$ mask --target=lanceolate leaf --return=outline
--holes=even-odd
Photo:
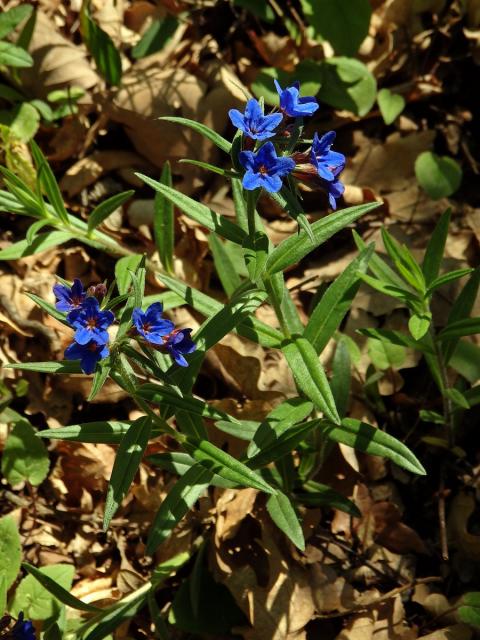
[[[273,493],[273,489],[262,479],[260,475],[233,457],[209,442],[204,440],[200,441],[188,440],[183,444],[187,452],[205,467],[224,478],[243,486],[251,487],[270,494]]]
[[[224,305],[218,301],[176,279],[170,277],[165,275],[159,275],[158,278],[162,282],[170,289],[177,294],[187,303],[203,315],[209,317],[217,313],[222,309]],[[258,320],[254,317],[250,317],[240,322],[236,329],[237,333],[245,337],[266,347],[278,347],[283,339],[282,333],[277,330]]]
[[[22,363],[9,363],[3,366],[5,368],[9,368],[30,371],[35,371],[45,373],[52,373],[59,374],[57,373],[70,374],[78,374],[82,373],[79,363],[74,361],[61,361],[57,362],[44,362]]]
[[[24,20],[29,17],[33,10],[33,7],[29,5],[20,5],[5,11],[0,15],[0,39],[4,39],[8,35]]]
[[[257,454],[249,459],[248,465],[253,468],[262,467],[271,462],[279,459],[294,450],[299,443],[303,441],[312,430],[319,427],[321,420],[312,420],[300,424],[281,429],[276,437],[272,441],[265,444]]]
[[[441,331],[438,337],[441,341],[451,338],[455,338],[480,333],[480,318],[465,318],[465,319],[457,321],[447,325],[447,327]]]
[[[246,236],[245,232],[235,224],[231,222],[225,217],[218,214],[208,207],[185,195],[142,174],[138,173],[136,175],[148,185],[163,195],[179,208],[189,217],[210,230],[216,232],[221,236],[238,244],[242,244]]]
[[[164,116],[159,119],[189,127],[190,128],[199,133],[211,141],[219,148],[227,153],[230,153],[231,147],[231,143],[227,140],[205,125],[195,121],[184,118],[171,116]]]
[[[451,215],[451,211],[449,208],[441,217],[436,226],[432,234],[428,243],[422,266],[422,270],[427,284],[430,288],[431,284],[438,276],[447,238]]]
[[[163,501],[156,515],[148,538],[146,552],[147,555],[152,555],[155,550],[169,535],[173,529],[186,514],[208,487],[213,475],[210,470],[200,464],[196,464],[187,471],[176,483]]]
[[[303,486],[306,492],[297,494],[297,499],[306,505],[317,506],[321,506],[326,505],[347,513],[354,517],[361,517],[361,512],[353,502],[336,491],[324,484],[309,480]]]
[[[213,256],[216,272],[228,297],[231,297],[235,291],[240,286],[241,281],[239,276],[225,246],[216,234],[210,234],[208,238],[209,246]]]
[[[454,303],[447,320],[447,327],[455,322],[469,317],[475,304],[480,284],[480,268],[477,268],[473,273],[465,285]],[[458,343],[458,338],[454,338],[444,342],[443,346],[445,363],[448,363],[453,354]]]
[[[425,475],[426,471],[413,453],[402,443],[392,436],[362,421],[351,418],[344,418],[341,425],[325,424],[323,428],[326,437],[337,442],[342,443],[359,450],[372,455],[381,456],[390,459],[398,465],[411,472],[416,474]]]
[[[94,229],[98,226],[110,215],[130,198],[135,192],[134,190],[129,190],[124,192],[119,193],[112,196],[95,207],[88,217],[88,232],[92,233]]]
[[[74,596],[49,576],[30,564],[25,562],[21,566],[36,579],[41,585],[61,602],[74,609],[97,613],[101,611],[101,609],[92,605],[83,602]]]
[[[313,245],[311,240],[306,233],[291,236],[279,244],[272,252],[268,258],[266,267],[267,273],[271,274],[281,271],[302,259],[314,249],[324,243],[336,233],[367,213],[380,206],[382,202],[372,202],[333,213],[312,224],[312,231],[315,241]]]
[[[301,337],[293,338],[282,346],[282,350],[299,387],[303,392],[332,422],[339,423],[340,419],[337,411],[332,393],[325,373],[315,350],[308,340]]]
[[[361,282],[358,274],[366,272],[370,258],[375,245],[371,244],[361,252],[359,256],[345,269],[329,287],[314,310],[304,331],[304,336],[313,346],[317,353],[321,353],[341,322],[350,307],[351,303],[357,292]]]
[[[30,245],[26,239],[15,243],[10,246],[0,250],[0,260],[15,260],[24,257],[36,254],[56,246],[63,244],[75,237],[71,232],[54,230],[37,235]]]
[[[305,542],[302,529],[299,522],[298,517],[291,501],[284,493],[279,491],[270,496],[267,502],[267,509],[273,521],[302,552],[305,548]]]
[[[69,225],[68,213],[65,206],[61,192],[54,174],[41,150],[36,143],[32,140],[30,144],[32,153],[36,166],[40,183],[56,215],[64,224]]]
[[[129,619],[134,617],[139,610],[145,605],[148,594],[151,590],[143,590],[134,597],[126,598],[124,602],[120,601],[119,605],[114,605],[108,609],[101,615],[101,619],[99,623],[91,632],[84,636],[85,640],[102,640],[107,637],[124,622]]]
[[[154,220],[153,224],[155,243],[158,251],[161,263],[169,273],[173,273],[174,228],[174,213],[173,204],[168,200],[159,192],[155,193]],[[162,170],[161,179],[161,183],[172,188],[172,176],[169,162],[167,161]]]
[[[37,437],[52,439],[67,440],[79,442],[92,443],[119,444],[125,434],[131,426],[132,422],[100,421],[96,422],[82,423],[56,428],[48,429],[36,433]]]
[[[178,475],[182,476],[192,467],[197,464],[194,458],[184,452],[167,452],[152,455],[147,457],[147,461],[156,466],[162,469]],[[225,479],[214,473],[209,484],[223,488],[229,488],[238,487],[237,483],[232,482]]]
[[[125,496],[138,469],[150,435],[152,424],[149,417],[142,417],[135,421],[124,435],[120,443],[117,453],[108,487],[103,526],[105,531],[108,527],[110,522],[119,505]]]

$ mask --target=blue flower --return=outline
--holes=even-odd
[[[99,344],[106,344],[109,339],[107,328],[111,325],[114,320],[114,314],[110,311],[104,311],[100,310],[99,303],[97,299],[93,297],[87,297],[80,309],[75,309],[68,314],[67,319],[76,331],[74,337],[75,342],[81,345],[85,345],[92,340]]]
[[[164,337],[171,333],[174,328],[174,324],[169,320],[162,317],[163,307],[162,303],[157,302],[149,306],[144,313],[141,308],[134,308],[132,316],[133,322],[139,334],[141,335],[149,342],[156,345],[163,345],[165,341]]]
[[[337,177],[339,173],[343,170],[344,166],[340,166],[333,169],[334,180],[330,181],[321,179],[322,186],[327,192],[329,200],[330,206],[335,210],[337,205],[336,203],[336,199],[342,196],[345,190],[345,187],[341,181]]]
[[[295,82],[293,86],[282,89],[277,80],[274,80],[275,86],[280,97],[280,109],[289,116],[294,117],[302,117],[312,115],[319,107],[318,103],[315,97],[312,96],[300,97],[299,90],[299,83]]]
[[[56,302],[55,306],[58,311],[69,312],[80,307],[83,303],[86,297],[86,293],[80,280],[75,278],[73,284],[71,287],[59,284],[54,284],[53,289],[56,298]]]
[[[251,98],[247,103],[244,114],[234,108],[229,111],[229,116],[233,125],[251,139],[264,140],[273,137],[275,133],[274,129],[279,125],[283,118],[283,114],[276,113],[265,116],[263,108],[256,99]]]
[[[98,362],[109,355],[109,350],[106,344],[98,344],[95,340],[91,340],[86,344],[82,345],[75,342],[68,346],[64,353],[64,355],[67,360],[80,360],[80,364],[82,371],[86,374],[92,374],[94,371]]]
[[[35,630],[33,624],[30,620],[24,621],[24,616],[23,612],[19,612],[19,617],[17,621],[11,631],[11,637],[15,640],[36,640]]]
[[[242,151],[239,155],[239,161],[246,170],[242,183],[245,189],[252,190],[262,187],[271,193],[280,191],[282,184],[282,177],[291,172],[295,166],[295,162],[292,158],[286,157],[278,157],[274,146],[271,142],[267,142],[255,153],[251,151]]]
[[[165,344],[165,347],[177,364],[183,367],[187,367],[188,363],[184,357],[184,354],[189,354],[195,351],[196,347],[195,343],[190,339],[191,329],[185,329],[183,330],[178,330],[174,331],[169,335]]]
[[[331,150],[331,145],[333,144],[336,134],[333,130],[323,135],[320,139],[315,132],[312,147],[310,157],[312,163],[315,167],[320,178],[329,181],[334,181],[336,174],[333,172],[338,169],[343,170],[345,163],[345,155]]]

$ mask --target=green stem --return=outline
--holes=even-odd
[[[252,191],[246,191],[247,197],[247,214],[248,230],[250,238],[253,240],[256,232],[255,215],[256,206],[260,192],[261,190],[257,189]]]

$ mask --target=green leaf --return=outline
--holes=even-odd
[[[477,296],[480,283],[480,268],[477,268],[472,274],[470,278],[465,285],[453,305],[447,320],[447,327],[458,320],[462,320],[469,317],[473,309]],[[458,342],[458,338],[454,338],[443,344],[443,352],[446,365],[455,351]]]
[[[131,53],[134,59],[137,60],[147,56],[161,51],[171,38],[175,32],[180,23],[177,17],[173,15],[168,14],[162,18],[154,18],[138,43],[132,48]]]
[[[22,240],[11,245],[0,251],[0,260],[14,260],[39,253],[65,243],[75,237],[72,233],[64,231],[51,231],[40,234],[29,244],[27,240]]]
[[[201,462],[204,467],[226,479],[243,486],[254,488],[269,494],[273,493],[273,489],[262,479],[260,475],[230,455],[206,440],[196,441],[187,439],[183,446],[192,457],[199,462]]]
[[[88,233],[91,235],[95,228],[99,226],[102,222],[125,202],[134,195],[135,191],[133,190],[129,190],[114,195],[112,196],[95,207],[88,217]]]
[[[4,65],[19,68],[25,68],[33,66],[33,59],[24,49],[5,41],[0,41],[0,65]]]
[[[70,225],[69,218],[60,189],[54,174],[39,146],[32,139],[30,146],[33,158],[37,169],[38,179],[42,188],[54,210],[56,217],[69,227]]]
[[[38,220],[31,225],[28,229],[25,236],[28,244],[32,244],[38,233],[44,227],[52,225],[52,220],[48,218],[45,218]]]
[[[408,335],[397,331],[381,329],[359,329],[359,333],[373,339],[378,340],[384,343],[389,343],[403,347],[406,347],[422,351],[431,355],[434,355],[434,349],[424,342],[420,343],[415,340]],[[392,353],[388,359],[395,358],[395,354]],[[397,357],[401,354],[399,351]]]
[[[422,269],[427,286],[430,287],[431,283],[438,277],[447,239],[451,216],[451,209],[448,209],[440,218],[429,240],[422,265]]]
[[[43,571],[35,567],[28,563],[24,562],[21,567],[30,574],[51,594],[58,600],[64,604],[74,609],[90,612],[98,612],[102,610],[99,608],[83,602],[74,596]]]
[[[324,430],[325,435],[328,439],[344,444],[371,455],[380,456],[389,459],[406,470],[420,475],[425,475],[426,471],[416,457],[405,445],[395,438],[384,432],[362,421],[351,418],[344,418],[341,425],[325,425]]]
[[[455,388],[448,388],[445,392],[450,399],[457,407],[465,409],[469,409],[470,405],[468,401],[465,397],[461,392],[461,391]]]
[[[472,273],[473,273],[474,269],[470,268],[466,268],[449,272],[442,275],[432,281],[427,291],[427,295],[431,295],[435,290],[442,286]]]
[[[354,56],[368,33],[371,15],[372,11],[369,0],[351,0],[347,3],[343,3],[336,0],[301,0],[302,8],[306,18],[314,30],[314,36],[321,42],[328,40],[336,53],[347,56]]]
[[[386,295],[400,300],[407,304],[409,303],[413,307],[420,302],[419,298],[408,290],[385,282],[381,280],[372,277],[367,274],[360,273],[360,278],[368,285]]]
[[[97,363],[96,369],[93,378],[91,389],[87,398],[87,401],[90,402],[94,399],[101,389],[105,383],[111,371],[111,358],[110,356],[105,359]]]
[[[49,457],[44,443],[35,436],[35,431],[28,421],[24,420],[17,422],[7,438],[3,452],[1,464],[2,473],[10,484],[14,485],[26,480],[36,487],[47,477],[49,468]]]
[[[313,403],[302,398],[295,398],[286,400],[272,410],[262,422],[255,429],[253,433],[249,434],[250,444],[247,451],[247,457],[252,458],[277,441],[279,437],[287,430],[300,422],[310,415],[313,410]],[[243,420],[242,425],[246,423]]]
[[[159,118],[159,119],[185,126],[199,133],[209,140],[224,152],[230,153],[231,149],[231,143],[213,130],[205,125],[196,121],[184,118],[171,116],[164,116]]]
[[[103,524],[104,531],[107,530],[112,518],[128,491],[138,469],[148,442],[152,427],[152,423],[150,417],[142,417],[135,421],[124,435],[120,443],[114,463],[107,491],[106,501]]]
[[[270,496],[267,502],[267,509],[272,519],[279,529],[281,529],[285,534],[293,543],[296,547],[303,551],[305,550],[305,542],[302,529],[300,524],[292,502],[284,493],[278,491]]]
[[[218,214],[208,207],[187,196],[140,173],[135,173],[145,183],[164,196],[176,206],[182,210],[186,215],[208,229],[217,233],[221,236],[234,242],[241,245],[246,237],[246,233],[239,227],[225,217]]]
[[[416,290],[425,294],[426,288],[426,284],[423,272],[409,250],[405,245],[401,245],[397,240],[382,227],[382,238],[386,249],[395,266],[402,277]]]
[[[184,452],[167,452],[148,456],[146,461],[162,469],[178,475],[182,476],[192,467],[198,463],[188,454]],[[216,474],[213,474],[210,483],[213,486],[217,486],[223,488],[230,488],[237,487],[238,485],[223,478]]]
[[[423,410],[423,409],[419,411],[419,416],[421,420],[428,423],[441,424],[441,425],[445,424],[445,417],[437,412],[428,410]]]
[[[315,350],[309,341],[301,337],[296,337],[283,344],[282,349],[290,368],[299,387],[302,391],[316,406],[320,410],[333,422],[340,423],[340,418],[337,411],[332,393],[325,373]]]
[[[432,318],[430,313],[425,312],[424,314],[413,314],[409,319],[408,325],[410,333],[415,340],[420,340],[428,332]]]
[[[102,640],[106,638],[111,638],[110,634],[112,633],[127,620],[134,617],[145,605],[150,590],[144,590],[134,597],[126,597],[118,604],[114,605],[103,614],[100,622],[88,635],[84,636],[84,640]]]
[[[450,366],[472,384],[476,383],[480,378],[480,347],[469,340],[458,340],[458,343],[453,354],[449,361]]]
[[[296,494],[297,499],[307,505],[312,506],[321,506],[326,505],[344,512],[354,517],[361,518],[361,513],[355,503],[336,491],[326,485],[310,480],[304,484],[305,493]]]
[[[380,333],[376,339],[368,339],[368,353],[372,362],[377,369],[384,370],[391,368],[398,368],[404,363],[406,356],[405,348],[397,343],[387,342],[383,340],[383,336]]]
[[[40,620],[47,620],[57,614],[60,606],[59,600],[53,595],[32,575],[27,575],[20,583],[15,592],[10,608],[10,612],[17,618],[21,610],[27,619]],[[56,565],[51,565],[40,568],[39,571],[45,575],[65,590],[70,590],[75,570],[74,565],[61,564]]]
[[[14,519],[10,516],[5,516],[0,519],[0,575],[5,581],[5,589],[8,590],[15,580],[20,569],[22,556],[21,541],[17,526]],[[3,608],[2,616],[5,611]]]
[[[122,63],[120,55],[115,46],[110,36],[98,25],[93,21],[89,14],[88,3],[83,3],[80,15],[80,25],[83,38],[88,49],[95,61],[97,69],[108,84],[116,86],[120,85],[122,74]]]
[[[35,371],[43,373],[60,374],[78,374],[82,373],[79,363],[75,361],[59,361],[57,362],[44,362],[22,363],[10,363],[3,365],[5,368],[9,368],[28,371]]]
[[[152,555],[158,546],[169,536],[171,532],[193,506],[200,496],[205,492],[209,485],[212,478],[212,473],[204,466],[200,464],[196,464],[187,471],[176,483],[164,499],[156,515],[150,531],[146,549],[146,555]]]
[[[217,274],[228,297],[230,298],[241,283],[240,278],[230,257],[225,247],[224,243],[220,240],[216,234],[209,234],[208,239],[209,246],[212,253]]]
[[[238,423],[234,423],[227,421],[221,421],[223,420],[215,422],[215,426],[221,431],[229,434],[242,440],[251,441],[260,425],[259,421],[251,421],[243,420]]]
[[[256,282],[263,275],[270,248],[270,242],[267,235],[264,232],[256,231],[253,237],[248,236],[245,240],[243,245],[244,251],[244,258],[251,281]]]
[[[349,350],[346,342],[340,334],[336,346],[335,353],[332,362],[332,374],[330,384],[336,407],[340,416],[344,417],[347,412],[350,397],[351,381],[351,363]]]
[[[160,261],[167,272],[173,274],[174,270],[173,263],[174,241],[174,211],[173,204],[168,200],[159,192],[155,193],[154,208],[154,216],[153,225],[155,242],[159,255]],[[169,162],[167,161],[163,167],[161,177],[161,183],[171,188],[172,186],[172,176]]]
[[[295,449],[299,443],[303,441],[310,432],[318,427],[321,421],[319,420],[312,420],[296,425],[289,425],[281,424],[280,427],[275,425],[274,429],[270,428],[268,441],[265,433],[265,443],[263,443],[258,453],[248,459],[248,465],[252,468],[264,467],[271,462],[278,460]]]
[[[66,326],[72,327],[66,319],[66,315],[55,308],[55,306],[47,302],[35,294],[29,292],[25,292],[27,296],[49,315]]]
[[[356,59],[344,57],[334,57],[326,60],[322,63],[322,85],[318,94],[319,101],[326,103],[335,108],[348,110],[359,116],[364,116],[370,111],[376,99],[377,89],[375,78],[363,63]]]
[[[400,289],[405,286],[405,285],[402,279],[378,254],[374,253],[371,258],[369,264],[369,268],[374,275],[375,276],[386,285],[390,285]],[[359,234],[354,229],[352,233],[356,245],[359,250],[365,249],[367,246]]]
[[[404,98],[402,95],[394,93],[387,88],[379,90],[377,97],[377,100],[384,122],[388,125],[392,124],[405,108],[406,103]]]
[[[382,204],[378,202],[374,202],[353,207],[332,213],[311,225],[315,241],[314,246],[306,233],[300,233],[300,235],[293,235],[281,242],[273,251],[267,260],[266,269],[270,275],[284,270],[288,267],[298,262],[315,248],[319,246],[325,242],[336,233],[355,221],[363,215],[373,210]]]
[[[328,342],[339,326],[348,311],[361,283],[359,274],[366,272],[375,245],[371,244],[360,253],[355,259],[337,278],[329,287],[313,311],[303,334],[306,339],[310,341],[318,354],[322,353]]]
[[[0,611],[5,612],[7,611],[7,585],[6,576],[4,572],[0,568]],[[1,542],[0,545],[1,547]]]
[[[480,333],[480,318],[465,318],[447,325],[438,335],[438,339],[443,341],[451,338],[455,338],[470,335],[474,335]]]
[[[209,317],[221,311],[224,306],[222,303],[212,298],[175,278],[164,275],[157,275],[158,279],[170,289],[176,293],[187,303],[194,309],[203,315]],[[243,320],[236,328],[237,333],[245,337],[266,347],[278,347],[283,339],[283,334],[277,330],[256,319],[255,317],[250,317]]]
[[[36,436],[42,438],[64,440],[88,443],[118,444],[129,429],[131,425],[131,421],[126,422],[108,421],[98,421],[96,422],[80,423],[62,427],[44,430],[36,433]]]
[[[441,156],[429,151],[425,151],[418,156],[415,162],[415,171],[417,179],[420,185],[431,198],[435,199],[439,199],[450,196],[457,191],[461,184],[463,173],[459,164],[452,158],[445,156]]]
[[[24,20],[30,16],[33,10],[33,7],[29,5],[20,5],[5,11],[0,15],[0,39],[4,39],[8,35],[13,32],[16,27]]]
[[[121,295],[128,294],[131,284],[131,277],[130,272],[135,272],[138,268],[143,259],[143,256],[139,254],[134,254],[120,258],[115,265],[115,276],[118,290]]]
[[[167,407],[176,410],[181,410],[206,418],[217,420],[223,420],[240,424],[235,418],[200,399],[189,395],[183,395],[181,391],[175,387],[167,385],[160,385],[152,383],[146,383],[136,389],[136,395],[152,403],[162,407]]]
[[[40,121],[40,117],[38,111],[32,105],[27,102],[23,102],[17,105],[7,112],[0,112],[0,123],[4,124],[8,126],[12,135],[21,142],[29,142],[34,136],[38,130]]]
[[[460,621],[470,625],[476,628],[480,628],[480,592],[470,592],[465,594],[461,597],[460,602],[461,606],[458,607],[457,611],[457,615]]]

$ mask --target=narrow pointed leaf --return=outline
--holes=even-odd
[[[88,217],[88,233],[91,234],[95,228],[99,226],[104,220],[136,193],[134,190],[129,190],[124,192],[119,193],[112,196],[95,207]]]
[[[212,478],[212,472],[201,464],[196,464],[187,471],[176,483],[164,499],[156,515],[152,525],[147,543],[146,552],[147,555],[152,555],[156,548],[169,536],[171,532],[193,506],[198,499],[207,489]]]
[[[441,263],[444,253],[451,215],[451,211],[449,208],[440,218],[429,240],[422,265],[422,270],[428,287],[430,287],[433,281],[438,277]]]
[[[132,422],[98,421],[99,422],[82,423],[61,427],[44,430],[36,433],[37,437],[55,440],[64,440],[89,443],[119,444],[125,434],[131,426]]]
[[[84,611],[97,613],[101,611],[101,609],[92,605],[83,602],[74,596],[68,591],[65,589],[55,580],[27,562],[22,563],[22,567],[37,580],[44,588],[61,602],[66,605],[74,609]]]
[[[274,494],[270,496],[267,502],[267,509],[272,519],[275,523],[293,543],[298,548],[303,552],[305,548],[305,542],[302,529],[299,522],[298,517],[291,501],[284,493],[278,491]]]
[[[325,373],[315,350],[309,341],[304,338],[297,337],[286,343],[282,346],[282,350],[286,358],[290,368],[298,385],[301,390],[316,406],[320,410],[333,422],[340,423],[340,418],[337,411],[332,393]]]
[[[184,118],[171,116],[164,116],[159,118],[159,119],[189,127],[190,128],[199,133],[212,142],[219,148],[226,153],[230,153],[231,147],[231,143],[227,140],[205,125],[195,121]]]
[[[152,426],[150,417],[142,417],[135,421],[124,435],[119,446],[113,467],[108,487],[103,524],[103,530],[107,529],[112,518],[121,502],[128,491],[140,464],[142,458],[149,439]]]
[[[365,273],[375,246],[372,244],[365,248],[328,288],[315,308],[304,331],[304,337],[311,342],[317,353],[321,353],[339,326],[348,311],[361,283],[359,273]]]
[[[159,192],[156,192],[154,203],[154,218],[153,225],[155,242],[158,252],[160,260],[167,272],[173,273],[174,229],[174,210],[172,202]],[[161,177],[161,183],[171,188],[172,186],[172,178],[170,165],[168,161],[163,166]]]
[[[54,174],[41,150],[35,142],[31,141],[30,146],[37,170],[40,183],[49,201],[52,206],[57,217],[65,224],[69,225],[69,219],[68,215],[61,192]]]
[[[317,247],[325,242],[336,233],[347,226],[352,223],[360,217],[380,206],[381,202],[375,202],[345,209],[329,215],[311,225],[312,232],[314,237],[314,244],[307,235],[292,236],[281,242],[272,252],[267,261],[266,270],[270,274],[282,271],[286,268],[296,263]]]
[[[36,236],[34,240],[29,244],[27,240],[22,240],[0,250],[0,260],[16,260],[20,258],[36,254],[62,244],[74,238],[74,234],[66,231],[49,231]]]
[[[389,459],[408,471],[421,475],[425,475],[426,471],[413,453],[401,442],[392,436],[368,424],[354,418],[344,418],[341,425],[326,424],[323,428],[325,436],[331,440],[345,444],[358,450],[369,454],[383,457]]]
[[[242,244],[246,235],[242,229],[223,216],[218,214],[208,207],[189,197],[140,173],[135,174],[144,182],[169,200],[189,217],[210,230],[216,232],[221,236],[238,244]]]

